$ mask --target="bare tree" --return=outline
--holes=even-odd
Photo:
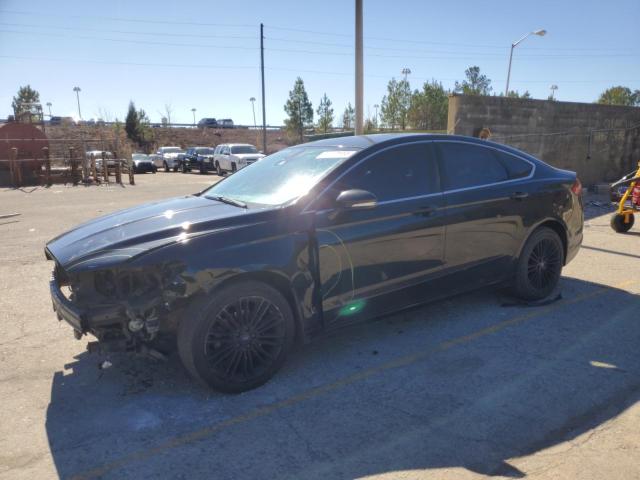
[[[171,118],[173,110],[171,103],[165,103],[164,108],[167,120],[168,125],[171,126]]]

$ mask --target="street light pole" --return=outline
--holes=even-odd
[[[255,129],[257,128],[255,112],[255,104],[256,98],[254,97],[252,97],[249,99],[252,105],[253,116],[254,128]]]
[[[407,82],[408,73],[409,74],[411,74],[412,73],[410,69],[405,67],[406,68],[403,68],[401,72],[404,76],[404,81]]]
[[[411,70],[409,68],[405,67],[406,68],[403,68],[401,72],[404,76],[404,81],[405,85],[409,91],[409,95],[410,93],[410,88],[408,87],[408,83],[407,79],[409,74],[411,74]],[[406,124],[407,111],[405,110],[402,116],[402,130],[405,130]]]
[[[364,108],[363,91],[363,12],[363,0],[355,0],[355,130],[354,135],[362,135],[364,131],[363,112]]]
[[[379,106],[378,104],[374,104],[375,112],[375,124],[377,128],[378,126],[378,110]]]
[[[81,109],[80,110],[79,92],[81,91],[80,87],[76,86],[73,89],[74,92],[76,92],[77,100],[77,104],[78,110],[79,120],[82,120]]]
[[[547,32],[543,29],[539,29],[528,33],[512,44],[511,47],[509,61],[507,80],[505,93],[505,97],[508,97],[509,93],[510,76],[512,63],[513,52],[515,47],[524,40],[531,35],[544,36]]]
[[[193,126],[196,126],[195,116],[196,108],[192,108],[191,110],[193,115]]]
[[[46,105],[48,107],[49,113],[50,119],[52,115],[51,112],[51,108],[52,104],[51,102],[47,102]]]

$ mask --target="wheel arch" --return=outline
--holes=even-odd
[[[543,227],[549,228],[556,232],[561,240],[563,247],[563,264],[566,266],[568,249],[568,234],[567,227],[560,220],[553,218],[547,218],[535,224],[530,228],[528,233],[520,246],[518,253],[518,257],[519,257],[525,244],[534,232]]]

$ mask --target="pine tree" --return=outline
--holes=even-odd
[[[343,113],[342,121],[344,129],[350,129],[354,128],[355,120],[355,112],[350,102],[349,102]]]
[[[32,103],[36,103],[40,101],[40,96],[38,92],[30,87],[29,85],[19,87],[17,95],[13,97],[12,104],[13,111],[16,118],[16,120],[24,110],[24,104]]]
[[[299,76],[294,83],[294,88],[289,93],[289,98],[285,104],[284,109],[288,116],[285,122],[287,133],[292,137],[298,137],[300,142],[304,142],[304,127],[313,124],[313,109],[312,104],[309,100],[303,81]]]
[[[334,116],[334,111],[332,107],[332,103],[325,93],[321,99],[319,106],[317,110],[318,120],[318,130],[326,134],[331,127],[333,122]]]

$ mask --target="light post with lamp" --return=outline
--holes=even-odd
[[[511,72],[512,60],[514,48],[528,37],[531,35],[543,36],[546,35],[547,31],[543,29],[540,29],[529,32],[511,45],[510,55],[509,60],[508,72],[506,85],[505,96],[508,97],[509,93],[510,76]]]

